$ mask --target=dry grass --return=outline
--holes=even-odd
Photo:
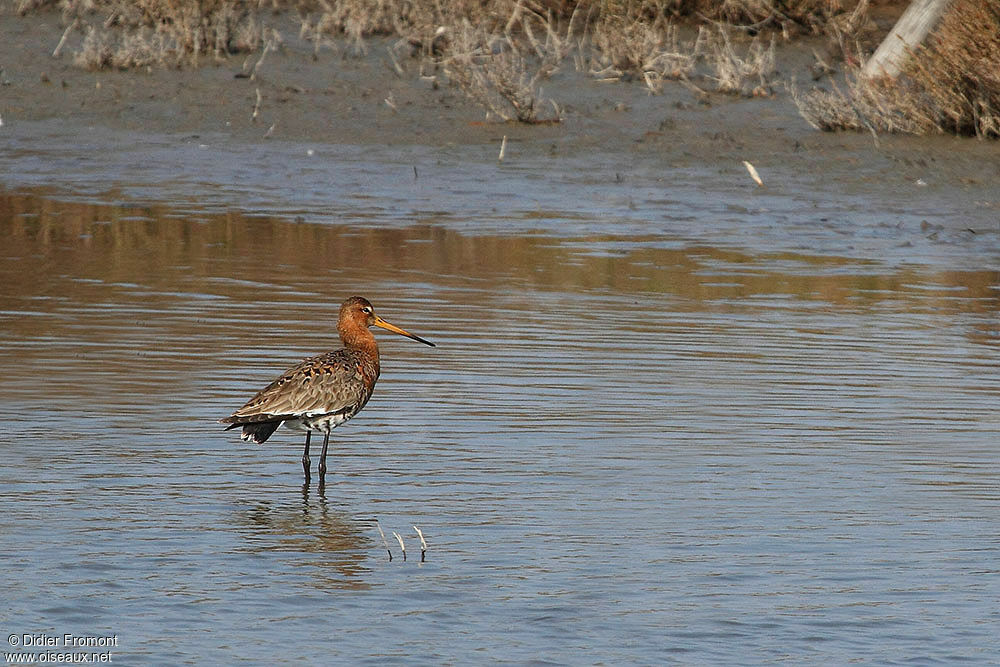
[[[259,49],[267,36],[267,29],[261,19],[262,3],[243,0],[105,0],[18,0],[18,10],[25,12],[44,6],[55,6],[61,9],[65,21],[84,33],[82,44],[73,57],[78,66],[94,69],[158,66],[196,66],[204,55],[222,58],[231,54]]]
[[[707,76],[714,81],[719,92],[749,96],[766,96],[771,94],[772,78],[775,72],[775,36],[771,36],[767,47],[760,36],[755,37],[744,49],[736,48],[727,30],[720,27],[716,34],[716,38],[710,41],[710,54],[709,58],[712,73]]]
[[[722,26],[702,27],[690,38],[683,40],[679,26],[665,21],[661,26],[636,20],[625,22],[618,19],[597,22],[592,29],[592,51],[590,73],[599,79],[640,79],[652,93],[660,93],[667,80],[680,80],[690,86],[699,85],[721,93],[749,96],[770,94],[775,72],[775,38],[773,33],[768,39],[760,35],[748,38]]]
[[[769,94],[774,86],[776,41],[802,33],[826,33],[851,64],[864,60],[857,37],[871,28],[868,5],[889,0],[377,0],[8,0],[19,13],[58,8],[68,28],[56,51],[70,50],[77,65],[93,69],[163,66],[196,66],[206,58],[220,59],[236,53],[260,53],[258,63],[282,42],[279,34],[268,24],[273,11],[298,12],[302,35],[315,43],[315,51],[345,40],[352,52],[363,53],[371,35],[396,36],[421,63],[421,70],[437,70],[496,118],[530,123],[560,119],[559,105],[543,97],[541,85],[567,63],[598,78],[639,81],[652,93],[661,93],[667,80],[679,80],[692,89],[747,96]],[[928,44],[918,49],[896,83],[863,78],[858,65],[847,65],[843,82],[825,91],[791,91],[802,115],[817,128],[919,133],[948,132],[986,137],[1000,137],[1000,5],[994,0],[956,0]],[[406,73],[393,51],[395,70]]]
[[[816,128],[826,130],[846,129],[920,134],[951,133],[984,137],[1000,137],[1000,6],[992,0],[955,0],[926,44],[914,51],[896,81],[864,77],[857,66],[849,72],[844,88],[836,88],[832,91],[792,92],[802,116]]]
[[[688,23],[721,24],[729,28],[742,30],[752,35],[764,30],[778,30],[788,33],[801,31],[817,34],[826,33],[829,22],[851,12],[861,3],[867,4],[867,0],[669,0],[658,2],[651,0],[604,0],[598,3],[602,15],[637,17],[649,21],[664,19],[683,20]],[[577,2],[564,2],[563,5],[576,6]]]
[[[465,23],[453,32],[447,57],[443,61],[447,75],[469,97],[485,108],[487,112],[505,121],[515,120],[527,123],[560,121],[561,117],[559,108],[554,101],[546,101],[541,97],[540,82],[552,73],[544,58],[535,66],[519,50],[517,43],[510,39],[494,35]]]
[[[89,69],[197,65],[203,60],[250,52],[264,56],[282,43],[280,35],[268,25],[271,11],[297,12],[303,36],[315,44],[314,52],[346,41],[351,52],[364,53],[371,35],[393,36],[421,62],[420,71],[437,71],[498,119],[537,122],[560,119],[558,102],[544,99],[541,85],[567,63],[598,78],[639,81],[653,94],[661,93],[667,81],[678,80],[699,94],[706,90],[745,96],[770,94],[774,86],[776,41],[802,33],[825,33],[844,51],[861,52],[855,37],[870,28],[869,3],[891,0],[453,0],[71,0],[10,0],[21,13],[52,6],[61,9],[70,31],[76,30],[74,62]],[[998,135],[1000,27],[997,5],[989,0],[955,0],[958,10],[934,43],[920,53],[901,87],[865,80],[849,70],[845,83],[831,92],[793,93],[803,115],[817,127],[913,132],[950,131],[987,136]],[[398,48],[389,51],[398,74],[405,75]],[[983,39],[991,25],[992,39]]]
[[[933,120],[922,112],[921,107],[912,105],[900,88],[881,84],[864,78],[856,67],[847,76],[847,80],[843,88],[833,83],[833,91],[817,90],[803,94],[793,85],[791,89],[792,96],[802,116],[815,128],[826,131],[844,130],[867,131],[874,133],[899,133],[924,134],[933,127]]]
[[[164,52],[164,62],[205,54],[222,54],[257,48],[264,14],[274,10],[297,11],[302,18],[304,35],[334,34],[345,36],[360,49],[365,37],[373,35],[394,35],[426,43],[440,26],[457,27],[465,20],[489,32],[510,32],[512,22],[522,37],[545,53],[543,57],[562,51],[565,58],[575,35],[583,34],[589,24],[600,24],[594,34],[617,27],[626,29],[625,38],[645,53],[627,55],[609,52],[608,59],[637,58],[655,69],[671,69],[661,63],[651,64],[657,42],[671,41],[671,22],[681,18],[704,23],[718,22],[753,33],[771,27],[803,26],[817,32],[852,8],[867,4],[867,0],[667,0],[606,0],[579,2],[568,0],[313,0],[10,0],[21,14],[47,7],[60,7],[67,19],[75,18],[99,33],[90,41],[104,47],[126,41],[120,34],[133,33],[132,47],[143,34],[151,39],[150,52]],[[613,45],[605,41],[598,49],[613,51]],[[129,59],[118,57],[125,64]]]
[[[703,53],[700,39],[682,40],[677,26],[664,20],[648,22],[635,17],[630,19],[620,16],[610,16],[595,23],[592,27],[590,37],[592,46],[589,71],[593,76],[603,79],[640,78],[651,92],[660,93],[666,80],[687,80],[692,77],[699,58]]]

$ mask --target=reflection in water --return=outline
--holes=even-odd
[[[127,655],[156,662],[275,662],[275,646],[289,648],[288,661],[419,659],[434,662],[530,661],[553,654],[568,662],[762,662],[791,656],[809,662],[978,659],[995,632],[1000,511],[997,400],[1000,395],[1000,279],[995,271],[960,271],[934,264],[892,267],[874,261],[684,244],[664,235],[620,234],[595,222],[580,236],[462,234],[445,226],[376,227],[312,224],[239,214],[178,217],[168,208],[57,203],[36,195],[2,194],[0,198],[0,412],[0,510],[8,520],[3,564],[12,618],[24,619],[24,631],[117,631],[128,639]],[[215,423],[263,382],[302,358],[338,345],[333,321],[344,296],[366,294],[386,319],[403,321],[439,344],[433,351],[382,336],[382,380],[365,413],[335,432],[325,496],[301,484],[300,439],[279,432],[263,447],[232,441]],[[428,563],[386,559],[370,516],[394,532],[419,524],[430,542]]]
[[[367,569],[365,565],[370,549],[370,526],[330,508],[324,492],[312,493],[308,485],[303,485],[301,505],[279,504],[266,500],[259,500],[241,516],[247,529],[244,533],[249,545],[248,552],[268,551],[297,553],[296,566],[310,570],[302,575],[319,588],[363,589],[368,585],[362,575]]]
[[[963,333],[975,345],[995,345],[1000,294],[997,272],[904,269],[882,274],[877,265],[832,257],[762,254],[754,256],[706,247],[676,249],[661,240],[605,237],[559,240],[536,236],[470,236],[440,228],[419,225],[389,229],[304,224],[238,214],[175,219],[167,208],[61,203],[35,196],[7,194],[0,197],[0,242],[2,246],[0,312],[5,342],[0,357],[6,365],[43,371],[48,382],[39,385],[36,372],[8,372],[5,380],[20,399],[58,394],[66,401],[132,402],[133,396],[155,395],[161,406],[183,408],[199,381],[214,380],[207,396],[216,397],[216,387],[235,398],[255,384],[245,380],[251,363],[259,365],[261,379],[310,354],[336,346],[332,323],[338,303],[349,293],[366,293],[391,320],[401,290],[423,295],[405,315],[414,329],[433,330],[453,325],[473,336],[523,337],[531,331],[511,330],[509,312],[531,313],[535,306],[522,295],[539,292],[584,306],[625,295],[631,300],[612,306],[630,311],[628,329],[652,335],[663,330],[663,318],[649,309],[664,306],[674,313],[716,313],[726,316],[718,333],[724,336],[741,315],[759,319],[759,312],[811,308],[821,313],[910,318],[915,332],[937,330],[918,321],[923,313],[940,317],[961,313],[971,318]],[[828,317],[805,326],[832,327],[815,335],[833,334],[839,325]],[[450,303],[445,321],[431,322],[429,312]],[[250,350],[271,358],[243,359]],[[744,355],[745,345],[722,353]],[[699,354],[716,354],[709,344]],[[484,293],[493,303],[482,309]],[[461,318],[474,312],[475,324]]]
[[[56,298],[69,288],[84,298],[96,296],[95,280],[109,297],[130,289],[143,291],[154,301],[174,296],[252,299],[268,289],[281,292],[291,299],[311,296],[317,274],[333,280],[355,280],[374,271],[405,283],[455,289],[482,287],[485,281],[543,289],[604,290],[625,293],[675,294],[698,304],[774,295],[854,307],[877,306],[913,295],[926,309],[979,307],[981,311],[997,310],[996,271],[953,271],[913,267],[886,274],[873,262],[800,254],[762,252],[752,255],[709,247],[676,248],[661,237],[620,237],[596,235],[560,240],[534,235],[476,236],[424,224],[392,229],[290,223],[284,219],[235,213],[178,219],[166,207],[129,207],[57,202],[31,195],[0,194],[0,215],[5,252],[4,277],[15,287],[31,286],[24,294],[36,299]],[[8,298],[22,293],[11,289]]]

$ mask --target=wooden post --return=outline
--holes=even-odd
[[[894,78],[898,75],[909,51],[918,47],[935,26],[952,0],[913,0],[864,67],[863,74],[868,77],[884,77]]]

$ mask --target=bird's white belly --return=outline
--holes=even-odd
[[[283,425],[288,429],[305,432],[313,431],[327,433],[351,418],[343,413],[335,413],[333,414],[310,416],[307,415],[300,418],[283,421]]]

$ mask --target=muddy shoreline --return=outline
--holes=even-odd
[[[700,99],[679,83],[667,84],[662,95],[651,95],[639,82],[599,82],[566,62],[543,86],[542,97],[557,101],[566,119],[557,125],[530,125],[487,121],[484,110],[432,71],[421,72],[419,58],[398,58],[402,74],[397,71],[388,52],[395,40],[378,37],[366,40],[367,53],[355,55],[347,45],[324,49],[314,59],[313,45],[297,35],[297,24],[289,15],[271,17],[283,38],[282,48],[265,56],[251,79],[247,74],[261,54],[243,54],[207,63],[196,69],[150,68],[125,71],[87,71],[72,64],[72,55],[83,37],[73,32],[58,58],[51,55],[65,28],[57,11],[40,12],[18,17],[7,7],[1,10],[0,36],[3,76],[0,103],[6,124],[55,118],[82,127],[100,125],[115,129],[185,134],[223,132],[241,140],[274,139],[339,143],[407,143],[430,144],[491,142],[503,134],[517,140],[561,141],[590,149],[595,145],[618,151],[660,136],[684,136],[682,150],[697,150],[700,136],[716,141],[726,135],[754,150],[765,150],[772,141],[775,149],[811,139],[831,143],[800,117],[786,90],[777,85],[774,97],[750,99],[712,93]],[[781,45],[779,80],[811,85],[812,52],[826,48],[823,38],[805,38]],[[842,135],[841,140],[854,144],[854,135]],[[872,144],[871,137],[864,137],[859,145]]]

